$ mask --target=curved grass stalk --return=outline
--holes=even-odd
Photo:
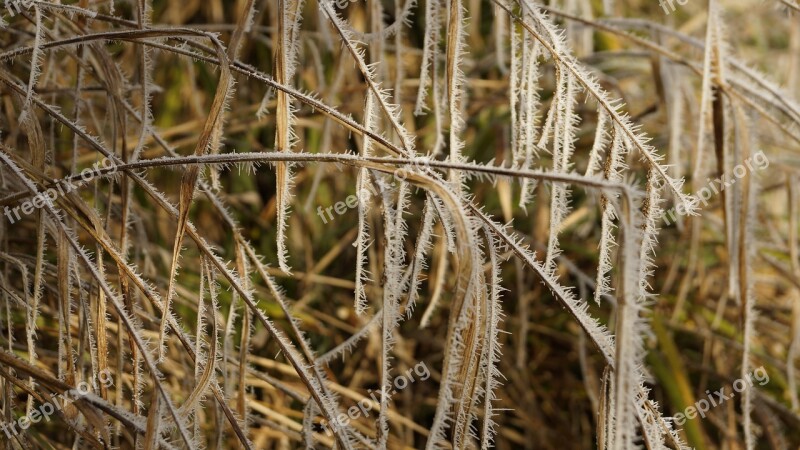
[[[184,443],[191,447],[191,440],[183,420],[178,414],[166,390],[160,381],[160,373],[147,345],[138,332],[134,322],[104,279],[99,273],[75,237],[70,235],[65,225],[61,222],[61,218],[51,201],[47,198],[45,209],[59,228],[67,244],[72,248],[91,274],[112,304],[130,336],[143,355],[145,363],[152,374],[155,387],[174,421]],[[34,184],[27,178],[23,172],[9,156],[4,145],[0,154],[0,158],[20,179],[34,194],[38,192]]]
[[[186,232],[198,245],[207,257],[211,258],[215,266],[225,277],[242,297],[250,310],[254,311],[258,319],[277,340],[295,368],[301,373],[301,377],[308,385],[317,402],[323,404],[323,410],[330,421],[335,416],[330,398],[321,393],[320,383],[306,372],[303,364],[298,361],[302,360],[288,341],[256,305],[254,300],[250,296],[241,286],[236,276],[232,274],[223,262],[209,249],[207,244],[197,234],[193,227],[187,222]],[[51,116],[78,134],[97,151],[114,160],[116,157],[109,153],[101,143],[89,135],[58,112],[34,97],[33,102]],[[127,175],[133,178],[159,205],[172,216],[178,219],[179,211],[175,208],[146,182],[140,177],[134,173],[126,171]],[[334,430],[341,445],[347,448],[351,447],[350,442],[345,438],[341,427],[336,426]],[[3,77],[2,81],[15,90],[22,92],[23,88]],[[116,164],[121,165],[122,161],[115,161]],[[166,395],[163,389],[161,395]]]
[[[226,105],[231,94],[233,82],[227,62],[228,57],[220,42],[213,38],[216,45],[217,55],[220,61],[225,63],[222,69],[209,114],[207,117],[194,151],[195,156],[208,153],[217,154],[222,132],[222,122]],[[174,240],[170,273],[165,306],[165,312],[169,314],[177,276],[177,268],[189,212],[195,193],[199,172],[198,167],[194,166],[183,173],[180,189],[179,215],[176,234]],[[167,328],[167,321],[162,319],[159,336],[159,361],[163,359]],[[147,128],[146,116],[143,116],[143,128]]]
[[[357,38],[350,32],[346,28],[345,22],[333,8],[331,0],[318,0],[322,12],[334,27],[341,38],[344,45],[353,58],[373,95],[375,100],[396,133],[401,142],[403,150],[406,156],[414,155],[414,138],[401,123],[399,106],[391,103],[386,91],[375,82],[375,66],[366,64],[364,50],[358,47],[355,42]],[[409,0],[408,4],[413,3]]]
[[[562,37],[553,27],[544,15],[534,6],[529,7],[531,14],[527,16],[539,27],[545,30],[552,39],[546,39],[526,20],[514,14],[506,3],[500,0],[491,0],[502,7],[518,23],[541,43],[556,63],[574,76],[576,82],[580,84],[585,90],[609,115],[612,121],[617,124],[624,135],[658,173],[668,187],[684,206],[687,213],[692,213],[696,208],[694,199],[681,191],[682,181],[673,179],[667,172],[666,167],[661,164],[663,156],[656,153],[654,148],[647,143],[647,138],[642,135],[626,115],[619,110],[620,105],[611,100],[595,79],[584,70],[566,48]]]
[[[662,158],[623,111],[623,107],[605,92],[591,74],[572,56],[562,33],[543,12],[547,10],[526,0],[517,2],[494,0],[499,22],[510,22],[512,139],[510,164],[470,162],[464,142],[475,143],[475,155],[487,155],[481,148],[482,136],[473,134],[462,119],[483,108],[484,94],[506,89],[502,75],[499,80],[478,78],[487,70],[497,71],[491,53],[468,68],[477,101],[467,107],[464,74],[467,66],[463,19],[468,15],[460,0],[447,2],[447,53],[439,56],[439,39],[431,37],[426,44],[432,48],[417,55],[398,27],[393,44],[385,40],[379,2],[367,13],[376,33],[370,47],[356,41],[355,34],[328,42],[343,42],[344,51],[315,54],[314,65],[297,77],[297,84],[311,87],[316,79],[326,78],[323,69],[328,57],[356,57],[357,72],[346,71],[341,83],[358,92],[366,91],[365,113],[362,124],[343,112],[350,106],[333,107],[336,95],[325,95],[327,102],[292,86],[296,82],[283,68],[292,64],[295,45],[308,36],[318,40],[325,33],[299,31],[301,8],[290,0],[274,17],[280,16],[280,30],[268,26],[254,28],[252,36],[278,54],[284,54],[272,67],[284,65],[273,78],[235,58],[249,20],[253,1],[242,2],[247,8],[235,27],[226,24],[213,29],[232,31],[231,44],[225,51],[227,59],[219,56],[220,47],[211,34],[168,26],[143,26],[145,0],[138,0],[138,21],[98,15],[96,19],[111,31],[85,34],[88,28],[65,13],[54,10],[54,32],[42,27],[42,43],[1,53],[0,60],[8,61],[21,55],[48,54],[47,66],[59,61],[55,49],[63,49],[65,60],[94,77],[78,80],[78,87],[59,89],[56,77],[48,77],[39,93],[9,73],[0,72],[0,80],[32,113],[35,107],[48,116],[49,122],[72,132],[76,162],[65,177],[56,162],[52,166],[23,161],[19,151],[4,152],[17,165],[11,168],[23,172],[33,189],[12,178],[0,203],[30,201],[37,192],[74,181],[79,188],[104,179],[109,183],[95,183],[93,205],[73,193],[49,204],[54,214],[66,217],[50,219],[50,210],[41,212],[45,219],[25,220],[43,244],[48,232],[67,245],[60,245],[56,264],[40,261],[41,267],[34,267],[34,257],[22,259],[34,273],[34,289],[41,284],[58,293],[61,302],[49,302],[45,296],[46,314],[58,314],[58,375],[71,383],[84,377],[90,367],[94,374],[104,354],[115,346],[99,344],[103,350],[93,349],[92,334],[113,330],[116,324],[105,320],[106,290],[95,288],[102,279],[111,288],[111,282],[119,282],[119,295],[115,299],[129,313],[140,338],[155,324],[161,329],[158,352],[170,357],[177,354],[183,370],[195,372],[194,386],[189,379],[180,385],[191,393],[189,408],[176,410],[192,431],[190,447],[198,446],[204,432],[198,429],[197,407],[204,396],[213,393],[216,403],[212,415],[219,431],[210,435],[221,446],[227,432],[223,418],[227,418],[241,445],[252,447],[246,435],[258,429],[246,422],[249,407],[269,416],[259,424],[288,434],[284,442],[303,438],[308,445],[333,445],[338,448],[388,447],[395,439],[388,433],[397,416],[385,391],[380,402],[376,443],[356,430],[361,426],[336,425],[340,412],[334,392],[342,392],[339,383],[326,380],[324,366],[351,349],[381,322],[379,380],[385,387],[391,373],[390,358],[410,356],[393,347],[400,340],[398,321],[404,320],[405,306],[410,314],[422,294],[418,293],[436,220],[441,218],[444,239],[438,243],[441,264],[453,266],[453,271],[439,268],[431,283],[435,294],[422,318],[422,325],[441,323],[446,328],[440,386],[431,431],[404,418],[397,423],[428,439],[427,448],[488,446],[509,436],[493,433],[493,420],[505,418],[497,414],[494,390],[498,386],[494,364],[499,363],[498,346],[500,259],[509,254],[519,256],[517,274],[524,287],[523,263],[536,274],[595,344],[613,374],[605,377],[597,446],[605,449],[627,449],[639,444],[651,449],[683,448],[668,420],[663,418],[644,384],[643,351],[647,329],[644,319],[651,301],[648,279],[651,277],[662,191],[669,191],[679,204],[686,206],[676,170],[660,164]],[[293,169],[313,163],[347,165],[360,175],[356,187],[359,195],[371,179],[383,179],[399,170],[410,173],[399,200],[393,190],[384,190],[385,245],[369,249],[368,206],[359,210],[359,231],[347,234],[347,241],[357,234],[356,312],[366,312],[367,253],[374,273],[383,256],[385,276],[382,285],[384,308],[335,350],[317,359],[312,341],[303,334],[298,315],[253,245],[245,239],[223,194],[217,191],[216,174],[233,167],[253,170],[265,164]],[[178,156],[190,138],[178,137],[168,144],[167,139],[196,126],[176,127],[160,135],[147,117],[147,92],[156,92],[146,76],[140,77],[147,86],[129,84],[118,67],[109,67],[108,44],[141,46],[139,54],[164,54],[167,58],[186,57],[214,69],[215,65],[228,72],[233,83],[233,73],[251,78],[240,80],[256,87],[259,96],[263,88],[283,97],[275,117],[264,117],[256,126],[288,123],[294,105],[302,105],[296,129],[303,129],[303,146],[319,148],[317,119],[334,122],[350,133],[346,145],[333,147],[326,129],[322,148],[343,153],[315,154],[283,151],[276,139],[277,152],[264,147],[262,137],[248,133],[250,110],[230,115],[235,122],[230,135],[242,130],[253,153],[214,154],[223,138],[221,126],[225,112],[219,114],[220,119],[204,118],[219,124],[210,134],[210,150],[194,155]],[[158,291],[138,270],[161,281],[150,247],[134,248],[130,258],[127,243],[137,238],[146,243],[150,225],[142,221],[153,210],[170,223],[176,222],[181,239],[187,235],[202,264],[200,277],[202,297],[205,285],[217,279],[231,290],[232,303],[221,366],[204,362],[203,315],[209,304],[203,299],[197,304],[197,340],[181,327],[178,306],[171,311],[171,299],[181,293],[176,301],[192,310],[196,306],[176,280],[180,243],[175,242],[165,294]],[[666,83],[657,76],[666,72],[660,64],[667,60],[682,72],[674,76],[683,77],[689,71],[704,75],[704,95],[708,104],[710,88],[736,108],[749,106],[792,138],[800,141],[792,130],[795,112],[790,102],[776,102],[773,86],[753,80],[710,43],[706,47],[714,63],[701,66],[642,38],[647,50],[634,56],[656,55],[652,62],[660,100],[636,116],[648,118],[660,113]],[[130,336],[132,373],[124,378],[134,388],[131,406],[140,427],[131,427],[133,445],[152,449],[169,434],[173,438],[183,431],[157,385],[168,387],[149,367],[146,354]],[[426,82],[433,85],[437,144],[431,154],[448,147],[452,157],[444,161],[427,161],[408,148],[399,130],[402,104],[400,92],[415,81],[403,80],[405,65],[419,56],[431,59],[423,71],[433,73]],[[551,207],[537,210],[537,218],[551,214],[549,231],[545,227],[532,230],[537,246],[548,249],[542,261],[510,229],[493,222],[489,214],[482,211],[483,194],[486,190],[478,183],[503,181],[498,193],[506,220],[512,220],[513,191],[507,188],[510,181],[522,182],[520,205],[526,204],[541,181],[552,187]],[[560,255],[559,228],[568,223],[582,237],[600,237],[600,259],[596,283],[576,268],[584,262],[572,262]],[[232,239],[235,269],[204,238],[186,216],[197,190],[208,199],[209,210]],[[339,311],[333,316],[306,307],[313,293],[308,291],[324,268],[346,248],[344,239],[307,273],[291,276],[305,292],[297,305],[324,324],[346,329],[353,316]],[[269,384],[267,394],[283,395],[303,406],[302,426],[297,418],[266,407],[259,398],[248,406],[252,382]],[[403,213],[405,192],[413,186],[423,191],[414,198],[425,205],[415,250],[407,237]],[[177,206],[146,179],[171,167],[185,173]],[[250,359],[251,333],[256,321],[266,327],[269,344],[288,360],[288,365],[260,357]],[[586,288],[594,286],[596,299],[604,297],[616,308],[615,336],[590,314]],[[591,196],[598,194],[601,202],[602,235],[591,233],[592,198],[570,215],[569,194],[582,198],[575,187],[581,187]],[[287,319],[288,329],[272,322],[271,309],[257,305],[259,294],[250,276],[252,266]],[[112,170],[96,172],[88,181],[77,174],[77,155],[88,159],[105,156],[117,166]],[[584,155],[574,155],[574,143],[586,148],[584,140],[590,120],[582,119],[597,116],[594,138],[585,174],[574,173],[571,165],[585,162]],[[624,165],[625,155],[637,151],[649,173],[644,193],[630,181],[637,175]],[[555,69],[555,92],[539,129],[539,90],[549,99],[550,72],[537,70],[546,55]],[[8,315],[30,287],[12,279],[3,292]],[[89,261],[87,253],[80,265],[69,240],[85,239],[97,248],[97,261]],[[75,108],[75,120],[69,120],[53,106],[73,95],[79,101],[87,98],[87,108]],[[257,361],[298,379],[297,387],[280,381],[248,365]],[[614,221],[619,217],[620,279],[612,283]],[[381,101],[379,82],[394,73],[394,104]],[[763,414],[750,418],[754,398],[744,399],[746,441],[754,441],[750,430]],[[335,426],[333,441],[313,432],[314,421],[320,416]],[[746,339],[754,339],[753,304],[742,312]],[[131,331],[119,325],[117,371],[125,367],[122,348]],[[104,315],[98,332],[83,317],[94,304],[97,291],[97,314]],[[570,292],[557,267],[576,277],[581,295]],[[287,176],[280,177],[278,196],[286,199],[292,194]],[[398,25],[414,1],[394,4]],[[380,73],[362,55],[372,49],[374,62],[388,55]],[[105,122],[94,96],[106,95],[109,110]],[[234,351],[233,339],[237,332],[236,316],[242,315],[241,345]],[[552,169],[548,171],[532,168],[541,167],[542,153],[552,153]],[[156,157],[129,158],[154,142],[162,148],[147,149]],[[285,208],[278,207],[278,222],[285,226],[289,218]],[[121,241],[110,236],[117,236],[118,205],[122,207]],[[333,286],[348,287],[348,278],[326,279]],[[468,38],[480,56],[482,35]],[[150,405],[146,420],[140,402],[146,392]],[[333,11],[331,2],[320,1],[323,17]],[[360,140],[362,152],[355,154],[345,146]],[[96,271],[84,282],[83,266],[93,265]],[[132,118],[142,124],[133,134],[126,123]],[[167,329],[182,347],[167,346]],[[70,342],[76,319],[82,338]],[[91,409],[79,410],[92,424],[96,415]],[[713,65],[726,69],[725,77],[714,77]],[[128,146],[129,136],[140,131],[138,144]],[[278,266],[288,270],[288,258],[278,255]],[[350,24],[341,18],[340,36],[348,32]],[[497,157],[509,161],[506,149],[497,147]],[[623,56],[627,52],[605,52],[599,58]],[[74,295],[79,293],[78,314],[71,309]],[[144,106],[127,100],[144,94]],[[153,203],[148,208],[138,202],[140,194]],[[118,409],[122,410],[122,389],[116,390]],[[223,386],[216,379],[216,368],[223,369]],[[612,285],[619,291],[619,300],[608,295]],[[408,135],[411,141],[434,124]],[[444,122],[439,111],[448,110],[450,123]],[[14,384],[13,390],[30,391],[27,385]],[[744,349],[743,371],[752,350]],[[110,136],[110,145],[102,143],[96,136]],[[24,15],[31,30],[36,25],[29,15]],[[577,104],[579,96],[588,99],[587,106]],[[747,127],[727,126],[739,134]],[[448,128],[448,146],[440,130]],[[443,76],[436,75],[440,65],[447,69]],[[284,235],[277,239],[279,248],[288,238]],[[526,339],[514,342],[524,351]],[[146,70],[149,61],[142,61],[138,70]],[[505,104],[496,118],[504,120]],[[208,217],[204,206],[199,224]],[[78,36],[63,37],[63,29]],[[613,84],[613,76],[599,75]],[[105,266],[119,266],[107,274]],[[78,124],[86,121],[91,133]],[[445,307],[435,309],[437,298]],[[42,353],[38,342],[31,349]],[[200,174],[212,174],[207,182]],[[89,437],[88,442],[99,442],[99,438]],[[678,156],[670,150],[671,162]],[[117,430],[126,422],[116,421]],[[416,204],[407,209],[416,213]],[[3,251],[12,251],[6,242]],[[498,50],[504,43],[493,43]],[[781,163],[781,170],[792,171]],[[41,99],[52,98],[51,105]]]

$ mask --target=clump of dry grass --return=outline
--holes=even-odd
[[[657,7],[627,19],[628,2],[552,2],[547,6],[530,0],[349,2],[291,0],[127,3],[79,1],[69,5],[37,2],[6,20],[0,57],[2,203],[7,218],[0,232],[0,422],[12,424],[88,381],[92,392],[54,411],[53,418],[1,439],[0,447],[229,448],[640,448],[787,448],[800,442],[795,364],[800,341],[797,178],[800,107],[791,97],[799,85],[800,26],[791,1],[760,5],[756,12],[777,43],[752,43],[739,6],[697,2],[663,20]],[[764,366],[773,381],[678,427],[672,417],[715,389]],[[767,172],[747,172],[702,206],[692,194],[762,150],[770,158]],[[790,54],[785,90],[743,61],[775,62],[780,52]],[[396,380],[424,362],[432,377],[401,388]],[[686,214],[662,230],[666,206]],[[99,384],[99,374],[111,372],[113,385]]]

